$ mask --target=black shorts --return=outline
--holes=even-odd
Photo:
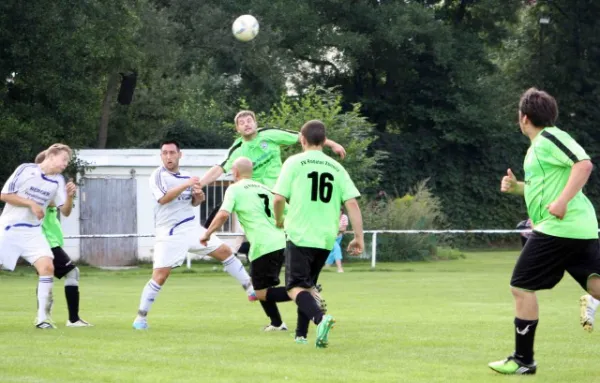
[[[76,267],[71,260],[64,250],[60,247],[55,247],[51,249],[54,257],[53,263],[54,267],[54,276],[60,279]]]
[[[240,253],[248,255],[250,252],[250,244],[247,240],[240,245],[240,246],[237,252]],[[283,249],[282,250],[283,252]]]
[[[284,260],[284,249],[281,249],[264,255],[255,260],[250,263],[250,274],[253,286],[255,290],[260,290],[279,285],[280,281],[279,277]]]
[[[516,288],[533,291],[553,288],[562,278],[566,270],[586,291],[588,278],[593,275],[600,275],[600,245],[598,239],[574,239],[555,237],[537,232],[533,232],[527,241],[515,266],[511,280],[511,286]]]
[[[314,287],[318,279],[320,273],[331,250],[327,250],[323,249],[306,247],[298,247],[288,240],[285,252],[285,275],[286,289],[289,290],[295,287],[308,288]]]

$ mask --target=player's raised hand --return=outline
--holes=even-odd
[[[196,184],[200,185],[200,181],[199,177],[195,176],[191,176],[187,183],[190,186],[192,186]]]
[[[205,195],[200,184],[198,183],[193,185],[192,186],[192,193],[194,197],[195,198],[199,201],[201,202],[205,200]]]
[[[204,246],[208,246],[208,242],[210,239],[211,235],[206,232],[200,237],[200,243]]]
[[[507,171],[507,175],[504,176],[501,181],[501,189],[500,187],[501,192],[506,193],[512,193],[516,190],[518,182],[516,177],[513,173],[510,167]]]
[[[363,253],[364,249],[364,240],[362,239],[354,238],[349,244],[347,248],[348,253],[351,255],[359,255]]]
[[[40,220],[44,218],[45,214],[44,209],[41,208],[38,204],[34,203],[30,206],[30,208],[31,210],[36,217]]]
[[[66,192],[68,197],[73,197],[75,194],[77,190],[77,186],[71,181],[69,181],[66,185]]]
[[[346,155],[346,153],[345,148],[341,145],[336,143],[331,149],[332,149],[334,153],[335,153],[341,157],[341,159],[344,159]]]

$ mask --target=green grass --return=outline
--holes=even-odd
[[[81,268],[82,317],[96,325],[92,328],[65,328],[66,310],[61,281],[55,282],[55,317],[59,330],[47,331],[33,329],[36,279],[30,268],[18,268],[16,272],[0,274],[1,317],[0,324],[0,382],[411,382],[497,382],[524,379],[497,375],[487,368],[488,362],[506,357],[513,349],[514,336],[512,299],[508,286],[516,252],[468,253],[464,260],[426,263],[379,264],[377,272],[369,272],[369,264],[348,263],[344,275],[325,270],[321,279],[330,311],[338,323],[330,335],[330,348],[323,350],[314,348],[315,327],[311,326],[308,347],[293,343],[293,333],[261,333],[261,327],[268,323],[258,303],[248,303],[241,288],[225,273],[211,271],[212,265],[194,265],[192,271],[176,270],[157,299],[149,315],[150,331],[133,331],[131,324],[136,312],[141,291],[150,274],[149,267],[120,272]],[[582,292],[570,277],[566,277],[554,291],[540,293],[541,318],[537,333],[536,356],[539,367],[538,376],[526,378],[527,382],[598,382],[597,361],[600,354],[598,335],[585,333],[578,324],[578,299]],[[295,325],[295,306],[290,302],[280,306],[285,321],[292,330]]]

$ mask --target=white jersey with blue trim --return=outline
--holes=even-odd
[[[66,200],[66,194],[65,179],[61,174],[49,175],[45,175],[37,164],[27,163],[18,167],[8,179],[1,190],[1,194],[13,194],[33,201],[41,207],[45,211],[51,201],[58,207],[62,206]],[[23,227],[35,227],[40,226],[41,222],[28,207],[15,206],[7,203],[0,217],[0,224],[5,231],[7,226]]]
[[[190,186],[185,190],[176,198],[170,202],[162,205],[157,202],[171,189],[187,182],[191,177],[190,173],[183,171],[176,173],[171,172],[162,166],[154,171],[150,177],[149,182],[150,188],[156,202],[154,209],[155,227],[163,229],[172,228],[181,224],[195,219],[195,213],[192,204],[192,189]]]

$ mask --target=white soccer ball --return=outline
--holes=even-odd
[[[232,26],[232,30],[233,34],[238,40],[246,42],[251,40],[255,38],[259,31],[259,24],[257,20],[254,16],[246,14],[238,17],[234,22]]]

